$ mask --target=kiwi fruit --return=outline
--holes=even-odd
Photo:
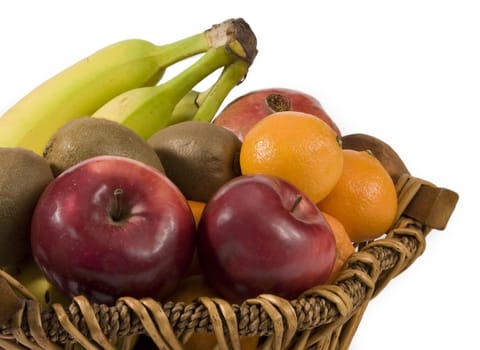
[[[96,156],[105,155],[109,155],[122,156],[140,161],[164,173],[164,169],[160,160],[154,151],[143,138],[127,127],[117,122],[101,118],[81,117],[68,122],[58,129],[49,140],[44,150],[43,155],[51,167],[55,177],[72,166],[82,161]]]
[[[198,121],[185,121],[167,127],[155,133],[148,141],[161,160],[168,178],[177,185],[187,199],[203,202],[207,202],[216,191],[224,184],[233,178],[240,175],[239,154],[242,143],[234,133],[221,126],[206,122]]]
[[[30,233],[31,218],[38,199],[46,187],[54,178],[51,170],[46,160],[39,155],[27,149],[19,148],[0,147],[0,263],[0,267],[14,274],[17,266],[31,256]]]

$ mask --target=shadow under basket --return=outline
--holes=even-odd
[[[306,291],[295,300],[287,300],[271,294],[260,295],[237,306],[218,298],[202,297],[189,304],[169,301],[161,303],[150,298],[138,299],[128,297],[120,298],[114,306],[94,304],[82,296],[75,297],[67,308],[57,304],[43,309],[38,302],[29,298],[23,286],[7,273],[0,271],[0,349],[80,349],[79,345],[87,349],[131,349],[140,338],[148,343],[149,348],[170,349],[182,349],[191,336],[203,332],[210,333],[216,342],[215,349],[241,349],[241,340],[250,335],[256,339],[254,349],[348,349],[368,304],[391,280],[411,265],[425,250],[427,234],[432,230],[443,230],[455,208],[458,198],[457,193],[406,174],[396,181],[399,204],[397,219],[392,228],[379,239],[361,244],[349,259],[333,284],[317,286]]]

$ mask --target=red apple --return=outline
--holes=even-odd
[[[267,175],[244,175],[231,180],[220,188],[207,204],[199,224],[197,250],[199,262],[207,280],[224,298],[232,302],[239,302],[247,298],[254,297],[261,293],[271,293],[287,298],[295,298],[303,291],[315,285],[325,282],[331,271],[336,258],[335,239],[329,225],[315,204],[293,185],[279,178]]]
[[[195,234],[195,222],[186,200],[176,186],[164,175],[155,169],[135,160],[117,156],[98,156],[81,162],[64,172],[49,185],[39,199],[32,218],[31,235],[32,250],[35,260],[48,279],[61,291],[70,297],[82,294],[95,302],[111,304],[120,296],[144,297],[159,297],[172,291],[187,271],[193,257]]]
[[[301,91],[297,90],[282,88],[269,88],[250,92],[237,98],[231,102],[218,114],[212,123],[220,125],[232,131],[242,142],[244,137],[254,124],[268,115],[280,111],[297,111],[311,114],[316,116],[324,121],[341,136],[340,130],[331,118],[324,110],[319,101],[314,97]]]

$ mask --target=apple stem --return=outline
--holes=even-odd
[[[287,96],[280,94],[269,94],[265,99],[267,104],[269,108],[272,112],[278,112],[287,111],[291,110],[291,99]]]
[[[119,221],[121,218],[123,213],[122,202],[122,198],[124,193],[123,189],[119,188],[116,188],[113,193],[114,200],[113,203],[113,207],[111,211],[111,218],[115,221]]]
[[[295,200],[290,210],[290,212],[293,212],[301,201],[303,197],[300,195],[298,195]]]

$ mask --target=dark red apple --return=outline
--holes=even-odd
[[[82,294],[95,302],[111,304],[120,296],[144,297],[159,297],[172,291],[188,269],[193,256],[195,240],[195,222],[186,200],[176,186],[164,175],[157,170],[135,160],[117,156],[97,156],[77,164],[60,175],[44,191],[38,202],[33,215],[31,231],[31,241],[34,258],[41,270],[56,287],[70,297]]]
[[[243,142],[244,137],[254,124],[268,115],[280,111],[297,111],[312,114],[318,117],[324,121],[341,137],[341,132],[333,120],[325,111],[318,100],[313,96],[298,90],[283,88],[269,88],[252,91],[237,98],[228,104],[216,117],[213,122],[230,130]]]
[[[246,298],[254,297],[262,293],[271,293],[287,298],[295,298],[303,291],[315,285],[325,282],[331,271],[336,258],[335,239],[329,226],[317,206],[295,187],[282,179],[267,175],[244,175],[231,180],[220,188],[207,204],[199,224],[197,249],[199,262],[207,280],[223,297],[231,302],[240,302]]]

